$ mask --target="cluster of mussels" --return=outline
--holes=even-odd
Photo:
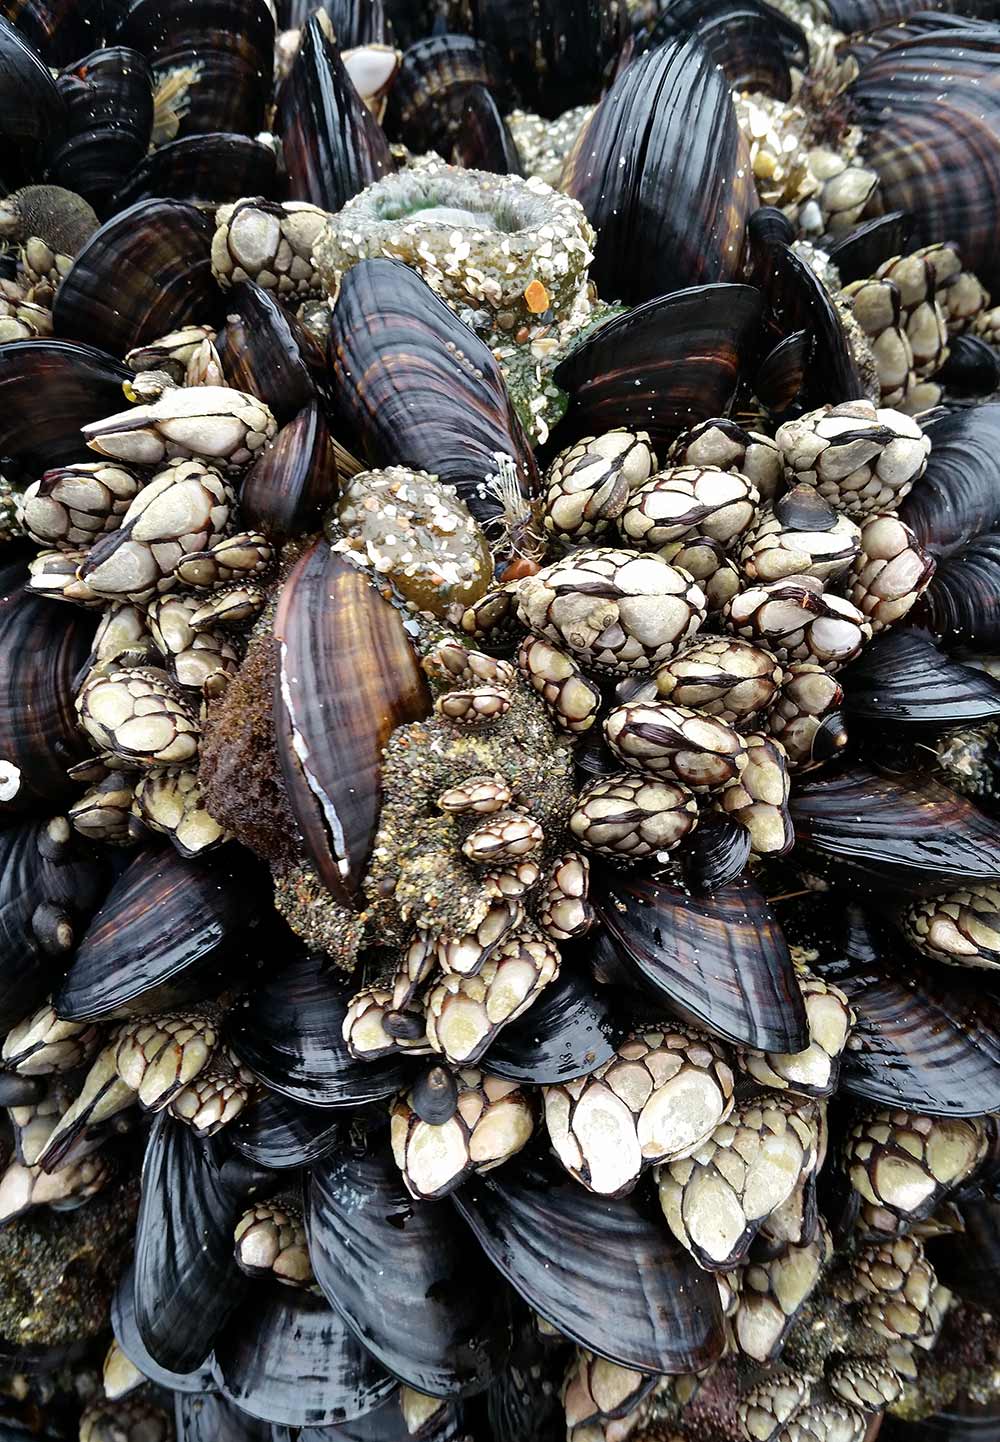
[[[908,0],[326,0],[0,0],[0,1258],[0,1434],[66,1442],[875,1442],[990,1442],[1000,1422],[1000,611],[1000,304],[1000,27],[980,0],[928,12]]]

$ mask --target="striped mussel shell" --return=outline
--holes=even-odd
[[[644,48],[651,48],[675,36],[692,36],[705,46],[722,69],[733,90],[763,92],[786,102],[790,97],[792,88],[791,65],[805,71],[808,63],[808,44],[802,28],[786,15],[762,0],[676,0],[661,12],[642,41]]]

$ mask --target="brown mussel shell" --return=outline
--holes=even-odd
[[[15,27],[49,67],[58,67],[85,53],[105,23],[105,0],[4,0],[0,7],[0,14]]]
[[[1000,682],[985,672],[963,665],[944,654],[929,638],[911,630],[897,630],[879,634],[850,665],[837,675],[845,693],[842,708],[849,722],[860,722],[879,727],[892,724],[913,732],[935,734],[977,726],[1000,720]]]
[[[523,174],[522,162],[511,132],[492,93],[485,85],[473,85],[465,88],[447,100],[448,109],[456,115],[456,132],[446,158],[452,163],[466,168],[519,176]]]
[[[312,401],[279,431],[273,443],[253,462],[244,475],[240,496],[241,515],[246,524],[278,542],[317,529],[323,513],[336,499],[338,492],[338,474],[333,442],[324,414],[317,402]]]
[[[304,26],[299,51],[279,96],[276,127],[281,136],[284,161],[288,178],[287,199],[306,201],[335,213],[352,197],[394,168],[384,131],[356,91],[335,44],[328,37],[319,18],[314,14]]]
[[[982,534],[971,541],[958,553],[938,564],[931,582],[910,613],[909,618],[912,623],[926,628],[945,646],[966,646],[974,651],[995,652],[1000,646],[1000,532]]]
[[[941,892],[963,885],[1000,880],[1000,822],[984,815],[969,801],[927,775],[885,776],[858,763],[835,773],[803,776],[791,796],[790,809],[798,843],[811,854],[811,862],[840,871],[864,891],[883,891],[910,894]]]
[[[399,464],[426,470],[453,486],[480,522],[500,514],[501,502],[483,489],[486,477],[497,472],[497,452],[512,457],[524,495],[538,494],[538,468],[492,352],[434,293],[414,270],[399,261],[378,258],[361,261],[345,274],[331,324],[329,351],[336,408],[345,427],[372,466]]]
[[[727,81],[706,49],[691,39],[671,41],[633,62],[618,77],[577,139],[563,175],[563,188],[581,203],[598,236],[591,275],[601,295],[635,305],[684,287],[733,280],[738,273],[747,218],[758,205],[748,149],[737,124]]]
[[[781,100],[789,100],[792,88],[790,66],[794,64],[803,71],[807,68],[809,55],[805,34],[800,27],[764,0],[673,0],[653,24],[646,49],[672,37],[690,35],[704,45],[725,74],[733,91],[761,91]]]
[[[17,789],[9,800],[0,800],[0,818],[44,805],[65,804],[77,793],[74,783],[66,776],[67,769],[88,755],[89,749],[79,729],[74,706],[77,675],[87,658],[94,633],[93,617],[75,607],[54,605],[50,600],[30,594],[23,585],[24,569],[10,564],[0,569],[0,733],[3,759],[19,770]]]
[[[347,1147],[314,1165],[308,1192],[306,1219],[310,1256],[320,1289],[371,1354],[405,1383],[428,1395],[446,1397],[482,1390],[504,1364],[512,1343],[509,1293],[497,1284],[487,1260],[471,1246],[449,1207],[410,1198],[390,1152],[387,1127],[374,1126],[365,1149]],[[376,1277],[392,1275],[392,1290],[371,1285]]]
[[[873,276],[882,263],[908,251],[913,231],[913,218],[903,211],[895,211],[861,223],[846,234],[836,237],[824,249],[835,264],[843,285]]]
[[[249,980],[248,943],[261,918],[266,892],[248,854],[232,850],[192,861],[184,859],[173,848],[142,850],[120,876],[85,934],[54,1004],[64,1019],[79,1020],[130,1016],[184,1004],[216,995],[238,970],[242,980]]]
[[[93,458],[80,433],[80,428],[98,416],[114,413],[122,408],[122,384],[134,374],[105,352],[88,345],[52,339],[39,339],[0,343],[0,455],[13,457],[33,473]]]
[[[315,397],[316,389],[306,357],[312,357],[314,344],[296,320],[275,298],[272,293],[251,282],[241,282],[226,291],[226,319],[217,344],[226,384],[237,390],[256,396],[268,405],[281,427],[291,420]]]
[[[654,447],[666,445],[685,429],[708,417],[727,415],[736,391],[742,358],[747,354],[761,317],[761,292],[746,285],[719,284],[694,287],[652,300],[606,323],[575,347],[554,373],[555,382],[570,395],[569,407],[556,437],[560,446],[584,434],[599,434],[618,427],[648,431]]]
[[[346,906],[354,903],[373,845],[381,806],[381,753],[393,729],[424,717],[430,712],[430,693],[398,612],[376,592],[366,575],[320,540],[301,556],[282,589],[272,629],[281,646],[274,695],[276,741],[288,798],[311,859],[334,898]]]
[[[497,1171],[471,1177],[451,1198],[488,1257],[533,1309],[574,1342],[620,1365],[647,1373],[668,1374],[700,1370],[719,1356],[724,1348],[719,1297],[713,1279],[700,1269],[645,1206],[639,1193],[615,1200],[587,1192],[545,1159],[525,1153]],[[606,1327],[608,1296],[614,1297],[616,1326]]]
[[[59,76],[56,84],[67,105],[68,137],[50,158],[47,181],[74,191],[88,200],[100,216],[124,207],[121,203],[107,205],[130,171],[140,162],[148,149],[153,119],[153,87],[151,73],[143,55],[124,47],[114,47],[90,52]]]
[[[764,896],[745,878],[705,896],[694,896],[650,877],[594,866],[590,898],[619,958],[660,994],[670,1009],[723,1038],[761,1051],[798,1052],[808,1044],[807,1020],[788,947]]]
[[[932,445],[924,475],[899,508],[899,518],[912,530],[923,546],[940,561],[956,554],[979,534],[1000,528],[1000,487],[997,472],[997,458],[1000,453],[1000,402],[956,410],[929,422],[924,430]]]
[[[384,123],[386,134],[418,153],[433,149],[441,153],[443,142],[450,143],[450,127],[447,112],[448,101],[455,92],[464,93],[476,85],[496,93],[503,79],[498,57],[472,35],[450,34],[428,35],[407,48],[387,99]]]
[[[571,107],[595,101],[624,39],[625,11],[602,0],[496,0],[471,0],[472,32],[499,54],[523,107],[553,118]]]
[[[322,7],[330,17],[338,44],[345,50],[374,43],[378,44],[387,43],[390,36],[390,28],[383,0],[323,0]],[[313,0],[278,0],[277,9],[279,30],[302,28],[317,7]]]
[[[113,216],[86,243],[57,291],[53,304],[53,326],[57,335],[82,342],[98,335],[109,351],[120,356],[188,324],[210,321],[219,311],[219,295],[211,272],[210,251],[213,228],[211,220],[194,206],[178,200],[149,199]]]
[[[111,202],[112,213],[152,197],[170,197],[182,200],[220,205],[247,196],[272,197],[277,189],[277,165],[274,150],[259,141],[238,133],[216,132],[183,137],[153,150],[122,176]]]

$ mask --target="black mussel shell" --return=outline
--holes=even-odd
[[[899,630],[880,633],[865,649],[860,657],[837,675],[844,690],[843,710],[849,721],[865,722],[880,727],[886,723],[931,734],[980,725],[1000,719],[1000,683],[985,672],[963,665],[944,654],[930,639],[914,631]]]
[[[956,1203],[963,1227],[963,1231],[933,1238],[928,1242],[928,1254],[939,1280],[965,1302],[994,1311],[1000,1282],[1000,1199],[971,1197],[958,1199]]]
[[[700,818],[697,829],[686,842],[682,858],[685,881],[692,891],[709,894],[734,883],[742,876],[748,863],[751,847],[750,833],[744,825],[733,817],[718,813],[707,813]]]
[[[995,26],[949,26],[910,36],[863,59],[860,72],[845,94],[847,117],[863,129],[862,151],[880,179],[874,203],[883,210],[905,210],[914,216],[916,243],[929,244],[946,237],[957,243],[964,263],[992,293],[1000,281],[1000,263],[996,243],[1000,211],[1000,153],[993,141],[1000,119],[1000,72],[996,64],[1000,35]]]
[[[451,1199],[471,1228],[487,1256],[535,1311],[576,1343],[620,1365],[648,1373],[669,1374],[701,1370],[720,1355],[724,1347],[719,1296],[712,1278],[700,1270],[644,1205],[640,1193],[614,1200],[588,1193],[546,1161],[523,1155],[497,1171],[472,1177]]]
[[[517,1328],[515,1347],[508,1365],[486,1392],[485,1401],[488,1436],[496,1442],[517,1438],[519,1442],[547,1442],[560,1435],[566,1423],[561,1398],[561,1391],[572,1354],[567,1340],[540,1334],[535,1317],[526,1308],[523,1322]]]
[[[288,183],[288,198],[307,201],[333,212],[338,211],[356,194],[394,168],[385,134],[355,89],[336,46],[326,35],[320,18],[314,15],[305,25],[297,57],[279,95],[276,128],[280,134]]]
[[[469,34],[430,34],[404,50],[400,67],[387,98],[384,124],[387,135],[419,152],[438,147],[449,137],[450,129],[447,116],[440,113],[451,92],[479,85],[496,92],[502,82],[502,73],[498,58],[481,42]]]
[[[338,1145],[342,1130],[342,1122],[328,1110],[297,1103],[273,1091],[269,1091],[264,1097],[250,1105],[236,1121],[228,1134],[235,1149],[254,1164],[274,1170],[286,1170],[310,1165]]]
[[[960,1394],[944,1410],[916,1421],[902,1422],[892,1416],[886,1415],[886,1425],[879,1434],[881,1442],[1000,1442],[1000,1413],[995,1402],[983,1403],[974,1402],[964,1394]]]
[[[374,1410],[354,1420],[325,1428],[306,1428],[299,1432],[297,1442],[414,1442],[414,1437],[406,1423],[401,1404],[401,1394],[397,1392]],[[463,1424],[462,1404],[449,1404],[436,1413],[430,1422],[422,1423],[416,1436],[420,1442],[461,1442],[469,1436]],[[275,1436],[272,1442],[291,1442],[291,1438]],[[529,1442],[522,1434],[513,1434],[518,1436],[518,1442]]]
[[[931,1115],[974,1116],[1000,1107],[1000,1003],[976,980],[947,974],[905,950],[898,939],[883,934],[856,908],[849,909],[846,938],[833,954],[829,939],[843,929],[844,917],[829,917],[812,968],[846,993],[857,1015],[852,1041],[841,1058],[841,1090],[875,1105],[897,1107]],[[828,915],[816,898],[812,900],[820,921]]]
[[[365,1415],[386,1399],[399,1385],[359,1343],[340,1315],[321,1298],[285,1286],[257,1282],[253,1307],[236,1313],[215,1345],[213,1371],[222,1394],[252,1416],[294,1427],[326,1425]]]
[[[786,101],[791,95],[790,63],[804,71],[808,64],[808,45],[802,28],[763,0],[670,0],[653,26],[647,46],[656,45],[671,37],[689,35],[701,42],[721,67],[732,89],[739,91],[761,91]]]
[[[858,763],[834,774],[804,776],[792,794],[790,809],[798,841],[814,861],[839,869],[865,890],[915,894],[945,891],[960,885],[1000,880],[1000,823],[980,813],[972,803],[927,775],[884,776]]]
[[[447,1066],[437,1063],[424,1068],[409,1091],[409,1104],[420,1120],[432,1125],[441,1125],[452,1118],[457,1108],[458,1088],[455,1076]]]
[[[325,957],[304,956],[290,962],[281,972],[259,984],[240,1007],[230,1014],[228,1040],[241,1061],[274,1090],[294,1101],[317,1107],[353,1106],[390,1096],[404,1084],[406,1073],[397,1057],[372,1062],[353,1059],[341,1035],[351,990],[343,977]]]
[[[250,856],[232,848],[211,858],[184,859],[173,849],[143,849],[121,874],[83,938],[54,1004],[60,1017],[76,1020],[131,1016],[214,996],[238,969],[244,982],[249,973],[248,945],[260,920],[269,893]]]
[[[90,752],[78,725],[74,706],[77,676],[88,657],[95,627],[90,613],[31,594],[23,587],[24,571],[22,567],[5,567],[0,575],[0,731],[3,759],[20,772],[12,795],[0,801],[0,817],[68,802],[77,791],[66,771]]]
[[[233,1256],[233,1230],[248,1201],[247,1190],[225,1165],[232,1153],[223,1136],[201,1141],[188,1127],[163,1112],[154,1121],[143,1165],[141,1204],[136,1229],[134,1280],[134,1315],[136,1327],[145,1349],[162,1368],[185,1375],[199,1370],[210,1354],[216,1338],[229,1319],[243,1311],[254,1283],[240,1271]]]
[[[30,820],[0,829],[0,1031],[5,1032],[41,1004],[61,977],[75,939],[103,895],[107,882],[106,861],[85,851],[74,836],[62,837],[60,823]]]
[[[63,65],[84,54],[100,40],[105,20],[105,0],[4,0],[0,5],[0,14],[15,27],[40,56],[47,66],[56,67]]]
[[[174,1391],[174,1419],[177,1442],[279,1442],[270,1424],[249,1415],[217,1394],[197,1396]]]
[[[182,1373],[168,1369],[155,1360],[148,1350],[140,1334],[135,1315],[135,1267],[133,1262],[123,1272],[111,1304],[110,1320],[114,1337],[125,1356],[148,1380],[177,1393],[194,1395],[215,1390],[211,1371],[205,1367],[196,1367],[191,1371]]]
[[[929,586],[910,613],[911,623],[928,629],[945,647],[964,646],[975,651],[994,652],[1000,648],[1000,533],[993,532],[979,536],[967,544],[962,551],[939,563]]]
[[[187,324],[211,322],[219,310],[219,294],[211,273],[210,248],[214,228],[211,219],[189,203],[170,199],[149,199],[113,216],[86,243],[57,291],[53,304],[53,328],[59,336],[83,341],[98,335],[111,353],[121,355]]]
[[[228,131],[253,136],[264,130],[272,85],[275,31],[273,17],[265,0],[200,0],[196,6],[184,0],[132,0],[115,34],[116,42],[134,47],[149,58],[158,86],[187,72],[190,77],[168,110],[173,125],[161,124],[161,139]]]
[[[592,872],[591,900],[618,957],[634,975],[661,994],[670,1008],[725,1039],[760,1050],[793,1053],[809,1044],[806,1016],[787,943],[764,897],[750,881],[744,878],[704,896],[692,895],[651,877],[600,867]]]
[[[383,0],[324,0],[320,7],[311,0],[278,0],[277,11],[280,30],[302,28],[317,8],[322,8],[330,17],[338,45],[344,50],[375,43],[386,43],[390,36]]]
[[[446,98],[445,107],[456,115],[456,132],[448,152],[451,163],[467,168],[502,174],[523,175],[523,167],[514,139],[491,91],[485,85],[472,85]]]
[[[498,53],[524,108],[555,118],[569,108],[596,100],[624,38],[625,13],[622,8],[602,0],[471,0],[472,31]]]
[[[546,1085],[589,1074],[611,1059],[624,1031],[612,1014],[609,997],[589,980],[584,967],[564,966],[559,978],[549,986],[528,1012],[504,1028],[488,1050],[488,1072],[513,1080]]]
[[[150,197],[170,197],[193,202],[206,202],[218,205],[247,196],[271,197],[277,188],[277,165],[274,151],[257,140],[238,133],[217,132],[183,137],[158,147],[123,174],[111,204],[112,211],[119,211]]]
[[[803,331],[812,342],[810,361],[803,374],[804,388],[800,403],[807,406],[838,403],[863,397],[864,391],[842,321],[828,291],[810,266],[788,244],[753,244],[753,277],[767,299],[767,324],[785,338]]]
[[[1000,385],[1000,355],[995,348],[980,337],[972,334],[964,334],[950,338],[948,359],[935,374],[935,381],[943,385],[950,396],[964,398],[985,397],[994,394]]]
[[[83,195],[101,216],[124,207],[118,200],[109,207],[109,201],[148,150],[153,118],[153,89],[151,73],[143,55],[122,46],[93,51],[61,73],[56,84],[67,105],[68,137],[50,157],[47,180]]]
[[[895,211],[861,223],[845,235],[836,236],[824,248],[836,266],[843,285],[872,276],[882,263],[908,250],[913,230],[913,218],[904,211]]]
[[[251,282],[242,282],[227,290],[225,300],[225,323],[219,338],[218,347],[226,384],[258,397],[268,405],[281,427],[291,420],[315,397],[316,388],[305,357],[311,352],[312,343],[293,316],[276,300],[272,293]]]
[[[114,413],[122,408],[122,385],[133,373],[100,349],[63,340],[39,339],[0,343],[0,455],[13,457],[34,474],[81,460],[94,460],[81,438],[80,428],[98,416]]]
[[[352,905],[374,844],[381,804],[381,755],[390,734],[397,726],[424,718],[430,710],[429,690],[398,612],[376,592],[365,574],[320,540],[302,555],[282,589],[272,628],[281,645],[274,697],[276,743],[289,803],[302,831],[304,843],[325,885],[340,903]],[[329,745],[330,735],[339,737],[336,748]]]
[[[338,475],[332,436],[319,403],[312,401],[280,430],[273,443],[245,471],[240,494],[241,514],[246,524],[261,531],[271,540],[280,542],[317,529],[323,513],[337,497]]]
[[[939,561],[954,555],[981,533],[1000,528],[1000,403],[990,403],[954,411],[930,422],[925,431],[931,442],[931,451],[924,475],[899,508],[899,516],[923,544]]]
[[[510,400],[497,362],[488,347],[441,301],[414,270],[400,262],[381,258],[362,261],[346,273],[333,315],[329,345],[330,367],[336,384],[335,401],[342,422],[372,465],[401,464],[429,471],[455,487],[480,522],[500,514],[502,502],[484,490],[484,478],[497,470],[497,453],[512,456],[524,494],[536,495],[539,485],[536,461]]]
[[[350,1150],[327,1156],[313,1167],[306,1216],[310,1255],[318,1285],[365,1347],[389,1370],[422,1393],[447,1397],[482,1390],[506,1360],[513,1339],[507,1289],[497,1286],[492,1271],[447,1207],[410,1198],[389,1150],[387,1133],[373,1127],[365,1155]]]
[[[927,10],[926,0],[826,0],[831,22],[838,30],[850,35],[903,21],[916,12]],[[960,7],[965,14],[988,13],[988,4],[984,7],[981,0],[960,0]]]
[[[774,416],[780,416],[789,411],[804,388],[816,343],[808,331],[798,330],[783,338],[766,354],[755,370],[752,385],[755,395]]]
[[[691,40],[671,41],[633,62],[621,73],[576,140],[563,177],[563,188],[581,203],[598,235],[591,275],[601,295],[634,305],[683,287],[734,280],[739,270],[746,222],[757,203],[747,145],[737,125],[728,83],[706,49]]]
[[[49,154],[61,143],[67,123],[65,104],[48,69],[34,49],[8,21],[0,16],[0,94],[4,98],[0,110],[0,191],[8,193],[25,184],[40,180]]]
[[[12,1072],[2,1072],[0,1076],[0,1105],[7,1107],[34,1105],[47,1094],[47,1078],[23,1076]]]
[[[777,500],[774,506],[775,513],[783,528],[794,531],[828,531],[837,524],[837,512],[812,486],[796,485]]]
[[[606,323],[572,350],[554,373],[555,382],[570,395],[569,407],[559,429],[559,442],[624,426],[647,430],[655,447],[666,445],[682,431],[703,419],[727,414],[736,391],[742,359],[747,352],[761,317],[761,295],[755,288],[734,283],[693,287],[654,299]]]

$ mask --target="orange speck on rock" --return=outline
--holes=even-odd
[[[531,280],[524,292],[524,299],[531,314],[540,314],[549,308],[550,302],[549,294],[543,284],[537,280]]]
[[[526,557],[519,556],[512,559],[498,575],[498,581],[507,582],[521,579],[525,577],[537,574],[541,568],[538,562]]]

